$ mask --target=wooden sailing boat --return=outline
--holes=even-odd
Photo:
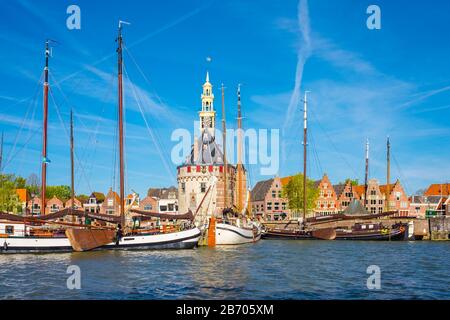
[[[321,228],[312,226],[308,226],[306,215],[307,209],[307,92],[305,92],[304,99],[304,125],[303,158],[303,215],[299,223],[298,227],[290,229],[284,228],[285,229],[277,228],[266,228],[262,235],[262,239],[301,240],[317,239],[326,240],[333,240],[336,236],[335,228]]]
[[[16,216],[3,213],[0,216],[0,229],[2,244],[1,241],[0,253],[33,252],[52,252],[71,251],[72,249],[69,241],[60,230],[50,229],[47,227],[38,227],[46,221],[34,218]],[[45,198],[46,188],[46,175],[47,165],[49,161],[47,157],[48,98],[49,86],[49,65],[50,47],[49,49],[50,40],[47,39],[45,49],[45,62],[44,73],[43,96],[43,111],[42,160],[41,179],[42,183],[41,188],[41,218],[45,218],[46,196]]]
[[[242,124],[241,103],[240,84],[237,91],[238,103],[238,152],[237,175],[237,192],[238,208],[237,212],[228,206],[227,185],[227,171],[226,148],[226,122],[225,117],[224,88],[222,84],[222,112],[224,163],[225,169],[223,173],[225,205],[221,216],[217,219],[211,218],[209,222],[208,233],[214,236],[214,241],[211,241],[212,236],[208,236],[208,246],[223,245],[236,245],[256,242],[260,240],[262,231],[259,223],[248,218],[246,214],[249,198],[248,190],[243,191],[243,176],[245,173],[242,162]]]
[[[155,232],[155,230],[142,230],[138,234],[128,229],[125,208],[124,171],[124,139],[123,116],[123,48],[122,25],[127,23],[119,20],[118,36],[117,40],[118,44],[117,52],[118,58],[118,95],[119,157],[120,185],[120,221],[116,233],[111,230],[89,229],[67,229],[66,233],[74,250],[77,251],[86,251],[94,249],[184,249],[196,247],[201,234],[200,230],[192,224],[186,225],[183,229],[170,232]],[[170,219],[185,218],[191,219],[192,215],[187,214],[182,216],[176,216],[164,217]],[[135,213],[145,214],[143,212],[135,211]]]
[[[340,227],[336,228],[336,240],[406,240],[408,231],[408,224],[402,223],[397,223],[391,226],[387,226],[380,222],[374,222],[372,221],[364,222],[360,220],[373,220],[382,217],[393,215],[398,211],[390,211],[389,201],[390,187],[390,140],[388,136],[387,141],[387,154],[386,152],[387,160],[386,188],[385,197],[385,212],[377,214],[371,214],[367,211],[369,203],[368,194],[369,157],[369,142],[367,139],[366,146],[365,173],[364,207],[354,199],[354,204],[360,205],[356,213],[363,216],[357,217],[354,212],[348,216],[353,216],[355,223],[349,227]],[[343,212],[349,211],[351,205]]]

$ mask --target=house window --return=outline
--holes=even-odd
[[[112,215],[115,213],[114,209],[107,209],[106,212],[107,214]]]
[[[182,183],[181,184],[182,193],[186,193],[185,192],[186,187],[184,182]]]
[[[375,190],[371,190],[370,194],[373,196],[377,195],[376,194],[376,191]]]
[[[170,211],[174,211],[174,204],[168,204],[168,210]]]
[[[276,192],[274,189],[272,192],[272,198],[276,198]]]
[[[144,208],[144,210],[148,211],[152,210],[152,205],[145,205]]]
[[[96,199],[94,198],[90,198],[89,201],[90,204],[96,204]]]
[[[5,225],[5,233],[8,234],[14,234],[14,226],[7,225],[6,227]]]
[[[206,183],[201,183],[200,187],[201,191],[201,193],[205,193],[206,191]]]
[[[281,198],[282,198],[282,191],[279,191],[278,193],[278,197]]]
[[[108,199],[107,204],[109,206],[113,206],[113,199]]]
[[[272,210],[272,202],[268,202],[267,205],[267,210]]]
[[[168,208],[167,207],[166,205],[161,205],[160,208],[161,213],[162,212],[166,212]]]

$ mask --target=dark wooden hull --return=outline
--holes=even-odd
[[[325,229],[309,230],[302,230],[296,229],[292,230],[278,229],[269,229],[264,232],[261,236],[262,239],[273,240],[334,240],[336,236],[336,231],[331,228],[323,228]]]
[[[336,231],[336,240],[357,240],[366,241],[364,240],[371,241],[394,241],[405,240],[405,229],[396,228],[396,229],[389,230],[389,233],[383,233],[380,231],[354,231],[350,232]]]

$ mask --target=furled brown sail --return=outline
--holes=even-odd
[[[88,251],[100,247],[113,242],[116,234],[116,230],[104,229],[85,229],[71,228],[66,230],[66,235],[68,238],[74,251],[78,251],[79,252],[84,251]]]

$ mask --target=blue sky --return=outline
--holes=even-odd
[[[76,160],[76,189],[77,193],[106,192],[110,186],[117,188],[114,151],[116,112],[116,71],[115,40],[118,19],[132,22],[124,31],[126,47],[125,66],[141,103],[139,108],[131,86],[126,86],[126,129],[127,189],[145,193],[148,187],[176,185],[176,164],[171,162],[170,153],[175,144],[169,137],[176,128],[192,129],[200,108],[200,92],[208,68],[216,95],[216,108],[220,110],[220,84],[225,83],[228,127],[236,127],[235,89],[242,82],[242,96],[245,128],[281,130],[281,157],[279,175],[284,176],[300,171],[302,166],[301,139],[301,107],[297,96],[305,90],[310,90],[310,120],[309,171],[314,179],[326,172],[334,184],[348,177],[364,179],[364,141],[369,138],[371,145],[370,177],[385,181],[385,139],[390,135],[392,146],[392,177],[400,179],[409,194],[432,183],[448,182],[450,178],[450,51],[448,15],[450,5],[445,1],[303,1],[127,1],[52,1],[0,0],[1,83],[0,92],[0,126],[5,135],[4,170],[27,177],[32,173],[40,174],[42,91],[38,84],[43,69],[43,48],[46,37],[57,40],[50,63],[52,92],[57,107],[50,98],[49,139],[49,184],[70,184],[69,150],[66,129],[70,107],[75,111]],[[368,30],[366,9],[372,3],[381,7],[382,30]],[[81,8],[81,30],[68,30],[66,8],[75,3]],[[249,167],[251,184],[264,178],[256,164]],[[208,56],[213,57],[210,65],[205,61]]]

